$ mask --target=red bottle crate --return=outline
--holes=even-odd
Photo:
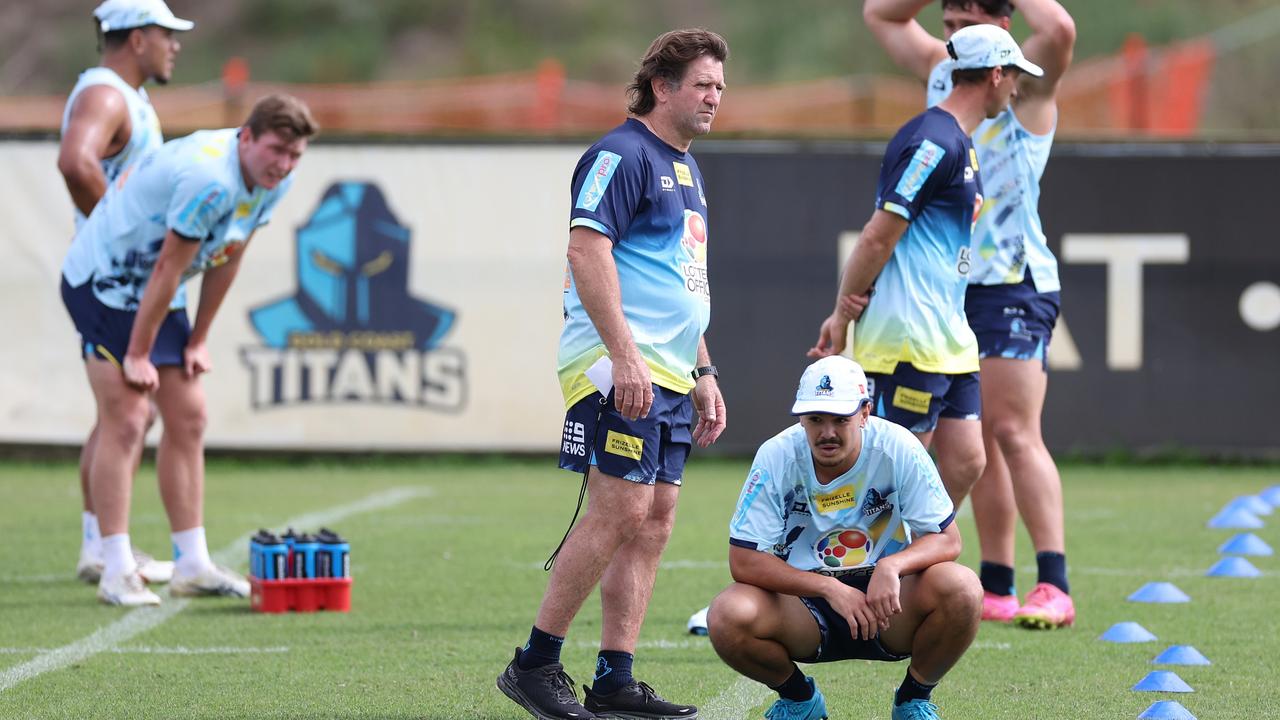
[[[257,612],[280,613],[289,611],[312,612],[320,610],[349,612],[352,578],[330,578],[265,580],[249,575],[251,587],[251,608]]]

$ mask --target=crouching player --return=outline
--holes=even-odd
[[[929,694],[967,649],[979,628],[983,589],[973,571],[955,562],[962,548],[952,506],[935,466],[922,445],[907,429],[870,415],[866,376],[858,365],[844,356],[829,356],[812,364],[802,376],[791,413],[800,420],[760,447],[730,523],[730,570],[735,581],[712,602],[708,620],[709,634],[718,655],[735,670],[776,690],[780,697],[765,714],[771,720],[816,720],[829,716],[822,693],[794,664],[864,659],[894,662],[910,658],[906,676],[893,701],[892,720],[927,720],[939,717]]]

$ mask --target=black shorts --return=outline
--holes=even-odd
[[[119,367],[127,350],[136,312],[116,309],[103,304],[92,291],[92,280],[73,288],[64,277],[61,282],[61,292],[64,304],[80,336],[80,349],[82,358],[98,357]],[[150,356],[152,364],[156,366],[183,366],[184,354],[191,332],[189,320],[186,309],[169,311],[163,319],[157,333]]]
[[[1028,271],[1022,283],[987,286],[983,285],[968,285],[965,308],[968,321],[978,340],[980,358],[1002,358],[1039,361],[1047,371],[1047,353],[1059,313],[1061,294],[1057,291],[1042,293],[1038,291]]]
[[[679,486],[692,443],[693,402],[690,396],[653,384],[654,399],[647,417],[632,421],[622,416],[616,408],[612,391],[606,399],[596,391],[568,408],[563,427],[559,467],[578,473],[585,472],[592,464],[605,474],[642,484],[652,485],[657,481]]]
[[[981,395],[979,374],[975,372],[959,374],[945,374],[920,371],[908,362],[899,362],[892,373],[867,373],[870,392],[873,398],[875,415],[907,428],[915,434],[936,430],[939,418],[978,420],[981,415]]]
[[[796,658],[799,662],[816,663],[855,659],[895,662],[909,658],[910,654],[898,655],[887,650],[880,642],[879,633],[869,641],[855,638],[848,623],[843,616],[833,610],[827,601],[820,597],[800,597],[801,601],[807,606],[819,626],[820,636],[819,645],[813,656],[806,658]],[[874,568],[859,568],[839,575],[839,581],[865,593]]]

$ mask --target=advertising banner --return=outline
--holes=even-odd
[[[209,401],[208,444],[224,448],[502,452],[553,452],[560,441],[563,407],[554,371],[561,315],[570,173],[585,144],[568,145],[316,145],[303,158],[294,187],[250,244],[239,275],[210,335],[215,370],[204,379]],[[1117,450],[1276,456],[1280,434],[1270,412],[1280,401],[1280,243],[1270,219],[1271,177],[1280,160],[1277,147],[1058,145],[1042,183],[1041,210],[1047,237],[1060,262],[1063,311],[1049,351],[1050,382],[1043,426],[1051,449],[1096,454]],[[871,214],[882,145],[847,143],[743,143],[700,141],[693,146],[707,184],[712,324],[707,340],[728,402],[729,428],[714,451],[746,455],[791,421],[787,413],[805,357],[832,305],[840,263]],[[53,142],[2,142],[0,245],[9,261],[0,266],[0,363],[0,443],[78,444],[93,422],[93,408],[74,332],[57,292],[59,269],[72,233],[70,201],[56,169]]]
[[[204,382],[209,401],[208,443],[210,447],[496,451],[554,450],[564,412],[554,371],[564,275],[569,175],[581,150],[567,147],[315,146],[305,154],[290,192],[249,244],[238,276],[212,328],[210,343],[214,368]],[[93,423],[93,405],[71,325],[57,292],[60,265],[73,232],[70,200],[56,171],[54,143],[4,143],[0,150],[7,172],[0,180],[0,201],[6,221],[3,244],[11,261],[0,268],[0,322],[8,339],[0,349],[6,372],[0,376],[0,442],[78,443]],[[188,301],[193,315],[199,290],[193,282]]]

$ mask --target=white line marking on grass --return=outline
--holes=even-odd
[[[69,572],[64,574],[15,575],[11,576],[0,576],[0,583],[7,584],[39,584],[71,581],[76,580],[75,576]]]
[[[22,682],[80,661],[99,653],[108,652],[125,641],[160,625],[187,607],[190,599],[169,599],[166,591],[164,603],[159,607],[135,609],[109,625],[82,639],[44,653],[26,662],[0,672],[0,693]],[[433,495],[433,490],[428,487],[400,487],[373,494],[355,502],[296,517],[282,523],[280,527],[316,527],[333,523],[352,515],[389,508],[410,500]],[[215,561],[227,565],[242,565],[247,554],[247,543],[253,533],[246,533],[212,555]]]
[[[127,646],[106,649],[104,652],[115,654],[195,655],[281,654],[289,652],[289,647],[196,647],[174,646]],[[35,654],[51,652],[55,648],[17,647],[0,647],[0,655],[9,654]]]
[[[971,644],[969,649],[984,650],[1012,650],[1012,643],[996,641],[976,641]]]
[[[700,708],[699,717],[703,720],[742,720],[748,711],[762,703],[771,692],[767,686],[745,677],[739,677],[735,683]]]

